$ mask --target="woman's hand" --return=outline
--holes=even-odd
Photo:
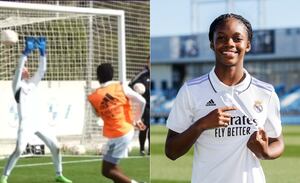
[[[238,109],[234,106],[224,106],[226,107],[219,108],[212,111],[204,117],[200,119],[202,124],[200,125],[204,128],[202,129],[209,129],[221,127],[227,127],[229,124],[231,119],[231,115],[228,113],[225,112],[229,111],[236,110]]]
[[[136,122],[135,121],[134,125],[138,130],[143,131],[147,128],[146,127],[144,123],[140,120]]]
[[[253,133],[250,137],[247,143],[247,147],[260,159],[268,159],[269,153],[268,151],[269,139],[266,133],[263,129],[259,129],[259,130]]]

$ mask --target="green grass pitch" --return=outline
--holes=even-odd
[[[17,165],[13,170],[8,180],[8,183],[55,183],[54,179],[55,175],[54,167],[50,157],[36,157],[32,158],[22,158],[18,161]],[[63,157],[63,173],[65,176],[73,181],[73,183],[110,183],[113,182],[106,178],[101,175],[101,168],[102,162],[100,157]],[[129,156],[129,158],[121,159],[120,166],[124,173],[130,177],[136,180],[149,182],[150,157],[134,156]],[[3,160],[0,160],[0,171],[2,172],[7,159]]]
[[[175,161],[172,161],[166,158],[164,154],[164,144],[166,136],[167,130],[164,126],[160,126],[153,125],[151,128],[151,169],[150,171],[151,183],[189,183],[190,181],[192,165],[193,155],[193,151],[191,150],[185,155]],[[279,158],[275,160],[267,160],[261,161],[266,177],[267,183],[299,183],[300,181],[300,126],[283,126],[283,132],[285,144],[285,150],[283,155]]]

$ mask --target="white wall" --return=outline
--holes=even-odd
[[[39,107],[41,112],[40,116],[43,118],[40,122],[45,124],[48,130],[52,130],[57,136],[74,135],[78,135],[82,134],[82,130],[84,122],[85,104],[86,99],[84,90],[85,82],[79,81],[54,81],[50,82],[42,81],[39,85],[38,89],[40,106]],[[0,139],[15,139],[17,135],[17,131],[19,122],[17,110],[17,106],[12,93],[11,81],[0,81],[0,128]],[[51,84],[51,87],[48,86]]]
[[[172,65],[170,64],[167,65],[161,64],[154,65],[151,65],[151,80],[155,82],[155,85],[156,89],[161,89],[161,81],[166,80],[169,88],[170,87],[172,86]]]

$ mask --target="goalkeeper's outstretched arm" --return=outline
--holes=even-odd
[[[39,65],[37,70],[33,77],[30,80],[30,82],[34,83],[36,86],[39,83],[44,76],[47,68],[46,49],[46,39],[44,37],[40,37],[35,39],[35,43],[37,47],[39,50],[40,54],[39,61]]]
[[[45,75],[47,62],[46,61],[46,56],[40,56],[39,60],[39,64],[38,68],[36,72],[33,76],[34,77],[30,78],[29,82],[31,82],[35,84],[35,85],[39,85],[38,84],[44,76]]]
[[[19,97],[18,96],[20,92],[22,77],[25,68],[25,64],[27,60],[27,56],[34,50],[38,48],[40,52],[40,58],[39,65],[37,71],[32,78],[26,80],[29,82],[34,83],[36,86],[38,83],[43,77],[46,71],[46,58],[45,54],[46,46],[46,39],[43,37],[36,38],[32,37],[26,37],[25,40],[25,48],[19,60],[18,65],[16,69],[12,84],[13,92],[18,103]]]
[[[14,75],[12,87],[13,87],[13,93],[16,94],[16,93],[19,89],[21,86],[22,73],[26,60],[27,62],[27,57],[26,55],[22,55],[19,60],[18,65],[15,71],[15,75]]]

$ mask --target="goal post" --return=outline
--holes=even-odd
[[[4,90],[0,94],[0,113],[3,123],[0,124],[0,128],[7,133],[0,133],[0,141],[13,139],[16,135],[17,122],[16,113],[17,112],[11,89],[11,82],[13,73],[23,49],[26,36],[44,36],[47,40],[47,71],[45,76],[39,87],[42,92],[42,102],[45,103],[45,114],[50,120],[48,123],[50,128],[55,129],[57,134],[61,141],[78,139],[82,144],[94,146],[101,137],[101,126],[97,125],[97,120],[91,111],[90,106],[85,98],[98,83],[92,82],[96,80],[96,68],[100,63],[108,62],[112,64],[115,71],[115,75],[114,79],[126,82],[125,20],[125,15],[123,10],[84,8],[56,5],[12,2],[8,2],[0,1],[0,30],[10,29],[16,31],[19,35],[19,42],[11,46],[6,46],[0,43],[0,87]],[[35,72],[38,62],[38,52],[36,51],[28,57],[27,66],[32,73]]]
[[[99,15],[116,16],[118,19],[118,48],[119,52],[118,56],[119,70],[119,80],[122,81],[126,81],[126,55],[125,46],[126,48],[125,39],[125,18],[124,11],[122,10],[103,9],[87,8],[73,7],[57,5],[38,4],[32,3],[7,2],[1,1],[0,2],[0,9],[5,8],[10,9],[21,10],[46,11],[58,13],[72,13],[90,15]],[[1,25],[1,29],[5,28],[5,25]]]

